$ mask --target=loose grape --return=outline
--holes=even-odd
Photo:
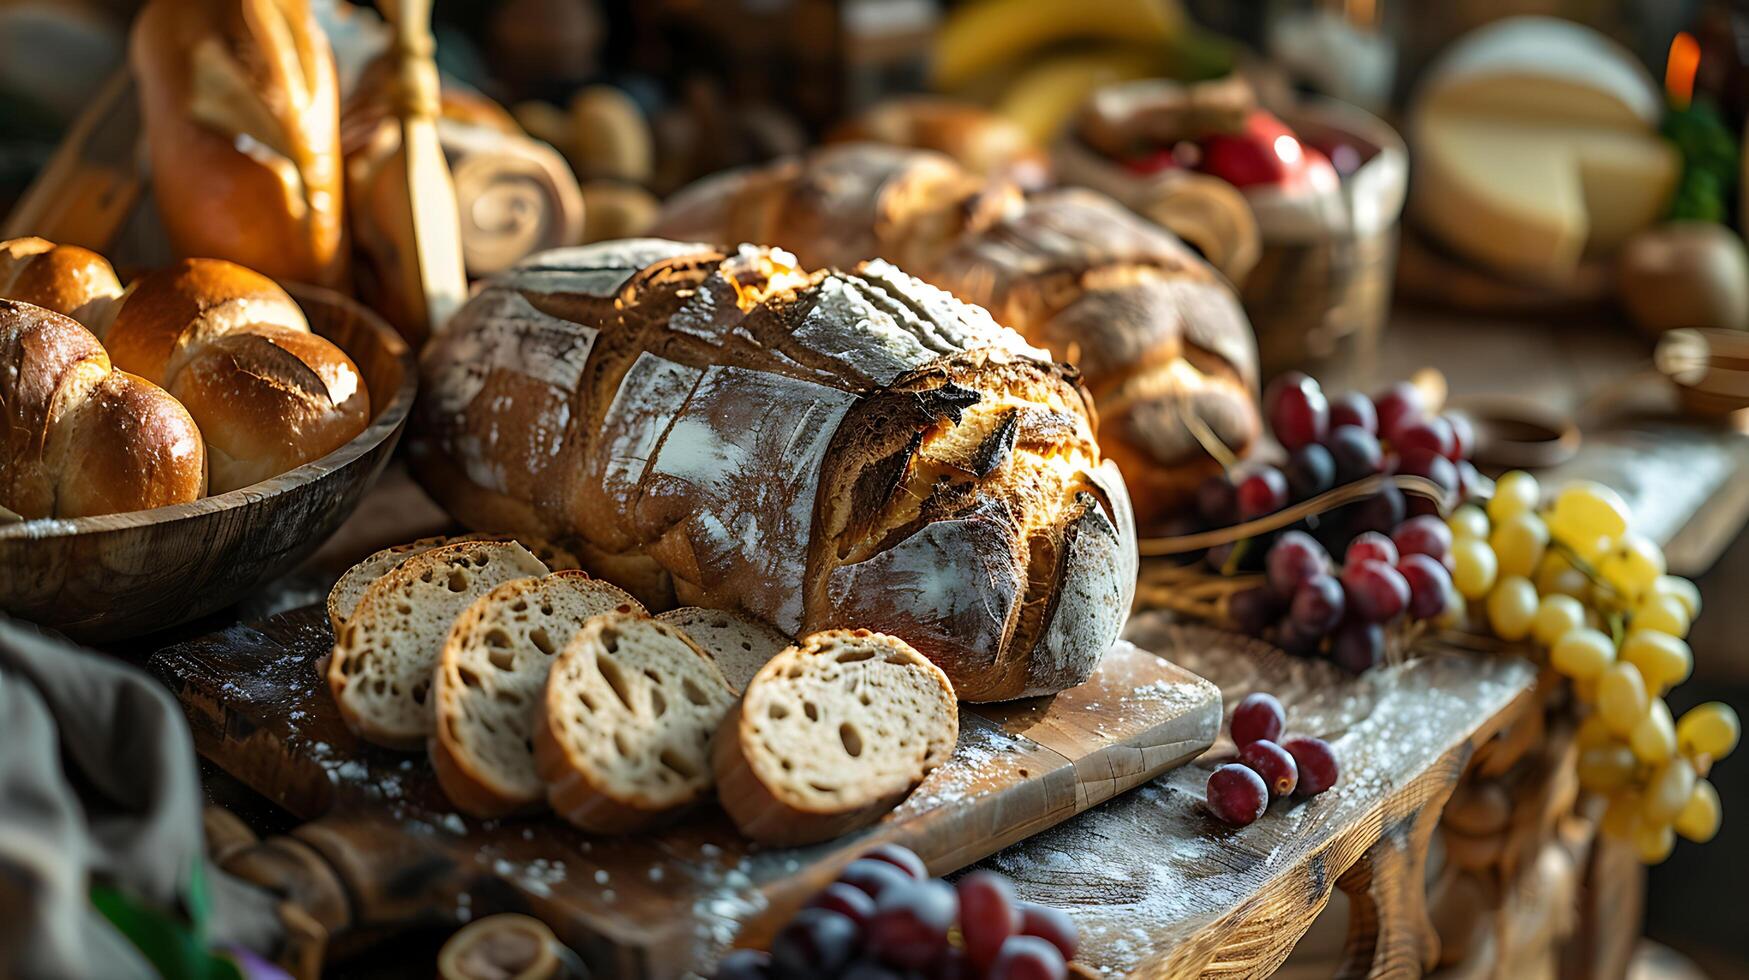
[[[1692,762],[1680,756],[1676,756],[1655,770],[1645,787],[1642,796],[1642,820],[1649,823],[1671,823],[1689,802],[1696,784],[1696,773]]]
[[[1455,439],[1450,422],[1442,417],[1435,416],[1401,426],[1392,442],[1393,446],[1400,453],[1405,453],[1412,449],[1422,449],[1435,453],[1451,462],[1455,454]]]
[[[1473,504],[1464,504],[1454,510],[1447,523],[1455,539],[1469,538],[1486,540],[1490,534],[1490,522],[1481,508]]]
[[[1728,705],[1721,702],[1707,702],[1691,709],[1685,713],[1677,730],[1678,741],[1684,754],[1694,757],[1706,756],[1715,761],[1728,756],[1737,745],[1740,737],[1740,723],[1737,713]]]
[[[1642,863],[1650,865],[1658,864],[1667,859],[1674,847],[1675,837],[1672,827],[1668,824],[1653,824],[1642,821],[1635,830],[1633,839],[1638,856]]]
[[[1358,675],[1371,669],[1383,661],[1385,649],[1385,634],[1383,626],[1377,623],[1360,620],[1350,620],[1339,627],[1332,642],[1330,656],[1331,660],[1348,672]]]
[[[859,888],[846,882],[832,882],[807,902],[807,908],[821,908],[836,912],[851,920],[860,929],[865,927],[875,911],[875,900]]]
[[[1411,618],[1419,620],[1435,620],[1444,613],[1453,591],[1451,577],[1444,565],[1425,554],[1409,554],[1399,562],[1398,569],[1409,586],[1410,594],[1408,613]]]
[[[975,871],[958,880],[956,887],[960,909],[960,925],[968,958],[978,969],[987,969],[996,957],[1007,938],[1021,931],[1021,913],[1008,878],[990,871]]]
[[[1648,591],[1633,605],[1630,615],[1630,625],[1637,629],[1651,630],[1678,637],[1686,637],[1690,626],[1690,617],[1681,599],[1673,595]]]
[[[1550,594],[1542,597],[1532,624],[1532,634],[1536,641],[1545,648],[1551,646],[1563,635],[1584,625],[1586,611],[1578,600],[1568,595]]]
[[[1671,575],[1662,575],[1654,582],[1650,591],[1655,594],[1672,596],[1682,603],[1691,623],[1698,617],[1701,607],[1701,595],[1694,583],[1687,579]]]
[[[1564,555],[1551,550],[1546,552],[1538,567],[1535,580],[1539,593],[1543,595],[1566,595],[1582,601],[1588,598],[1591,592],[1591,584],[1588,578],[1570,563]]]
[[[1378,430],[1378,415],[1371,400],[1359,392],[1350,392],[1330,400],[1330,426],[1332,430],[1341,425],[1351,425],[1361,429],[1369,434],[1376,435]]]
[[[713,975],[713,980],[769,980],[772,974],[771,955],[763,951],[743,948],[733,950],[723,956],[719,962]]]
[[[1400,555],[1405,556],[1420,554],[1439,560],[1444,559],[1449,553],[1453,538],[1452,530],[1436,516],[1425,515],[1410,518],[1393,531],[1391,539]]]
[[[1229,763],[1219,767],[1210,774],[1206,789],[1206,800],[1209,810],[1222,821],[1234,826],[1246,826],[1262,816],[1267,806],[1268,790],[1262,779],[1251,769],[1241,764]]]
[[[1198,514],[1209,526],[1222,527],[1233,524],[1237,519],[1237,488],[1227,474],[1219,473],[1208,477],[1197,487],[1196,504]]]
[[[1481,599],[1491,591],[1498,573],[1497,558],[1487,542],[1471,538],[1454,540],[1451,553],[1454,562],[1453,571],[1453,580],[1458,592],[1467,599]]]
[[[1623,737],[1628,737],[1646,716],[1649,709],[1649,696],[1640,672],[1634,665],[1618,661],[1605,668],[1599,677],[1597,699],[1598,712],[1613,733]]]
[[[898,868],[914,880],[922,880],[929,877],[926,865],[916,853],[900,845],[891,843],[882,843],[871,848],[859,856],[863,858],[888,863]]]
[[[1641,821],[1641,794],[1631,787],[1612,794],[1600,820],[1600,830],[1609,836],[1618,840],[1631,841]]]
[[[1617,541],[1615,548],[1601,558],[1598,564],[1598,572],[1601,578],[1623,597],[1635,596],[1648,589],[1665,571],[1665,558],[1657,545],[1643,535],[1627,534]]]
[[[1242,747],[1254,741],[1263,740],[1274,741],[1278,740],[1285,726],[1285,711],[1279,700],[1272,695],[1264,692],[1253,692],[1242,699],[1235,708],[1229,726],[1231,736],[1236,746]]]
[[[1474,426],[1469,417],[1463,413],[1453,412],[1443,416],[1451,430],[1453,438],[1451,458],[1455,462],[1466,461],[1472,456],[1476,443]]]
[[[1358,535],[1350,543],[1344,554],[1344,566],[1353,565],[1366,560],[1376,560],[1388,565],[1395,565],[1399,556],[1398,550],[1390,537],[1378,532],[1369,531]]]
[[[1293,793],[1298,781],[1297,764],[1289,753],[1273,741],[1257,740],[1246,745],[1240,752],[1240,762],[1258,774],[1264,781],[1272,797],[1284,797]]]
[[[1410,595],[1408,583],[1393,566],[1380,560],[1364,559],[1343,569],[1341,579],[1346,606],[1350,614],[1372,623],[1388,623],[1402,614],[1408,606]]]
[[[1284,469],[1291,496],[1297,500],[1307,500],[1334,488],[1336,476],[1336,464],[1333,456],[1327,448],[1318,444],[1310,444],[1293,451]]]
[[[1502,575],[1512,575],[1528,578],[1536,571],[1549,541],[1549,533],[1544,521],[1533,512],[1525,511],[1513,515],[1495,524],[1488,541],[1496,554]]]
[[[1620,659],[1635,666],[1639,671],[1650,692],[1661,693],[1686,680],[1692,670],[1692,653],[1687,643],[1676,637],[1659,631],[1635,628],[1630,630],[1623,642],[1619,654]]]
[[[1242,521],[1250,521],[1279,511],[1287,504],[1288,492],[1286,480],[1281,471],[1272,466],[1262,465],[1245,476],[1237,488],[1238,518]]]
[[[1290,451],[1321,440],[1326,436],[1329,420],[1329,404],[1318,383],[1303,373],[1294,370],[1277,377],[1269,386],[1263,401],[1272,432],[1284,448]]]
[[[1569,677],[1579,679],[1597,678],[1615,659],[1615,647],[1609,636],[1589,627],[1582,627],[1568,631],[1558,639],[1550,651],[1550,661],[1556,670]]]
[[[1627,531],[1630,514],[1624,502],[1612,489],[1594,482],[1581,481],[1567,485],[1556,497],[1553,509],[1553,520],[1559,521],[1562,526],[1591,537],[1618,538]]]
[[[1610,793],[1629,785],[1638,768],[1638,761],[1626,745],[1618,743],[1586,748],[1581,751],[1577,763],[1577,773],[1581,786],[1588,791],[1600,793]]]
[[[1642,762],[1655,765],[1664,763],[1676,753],[1677,740],[1670,712],[1662,698],[1656,698],[1651,701],[1647,714],[1635,727],[1628,739],[1635,754]]]
[[[1297,529],[1285,532],[1275,542],[1266,556],[1265,564],[1269,586],[1280,598],[1292,597],[1301,584],[1310,579],[1328,573],[1331,560],[1322,545],[1305,532]]]
[[[1522,470],[1505,473],[1496,483],[1494,493],[1487,505],[1487,515],[1493,523],[1498,524],[1515,515],[1534,511],[1540,499],[1540,488],[1535,478]]]
[[[1296,737],[1280,744],[1293,756],[1297,766],[1299,779],[1295,794],[1302,797],[1318,795],[1332,787],[1338,781],[1340,773],[1339,762],[1332,746],[1322,739],[1311,737]]]
[[[1006,941],[997,957],[986,974],[987,980],[1063,980],[1069,975],[1062,954],[1050,943],[1037,937],[1022,935],[1012,937]]]
[[[1073,960],[1079,945],[1079,931],[1073,920],[1067,913],[1055,907],[1024,902],[1021,905],[1022,922],[1021,934],[1041,938],[1053,945],[1065,960]]]
[[[1268,626],[1277,621],[1282,615],[1282,600],[1267,586],[1259,586],[1233,593],[1228,599],[1227,614],[1236,629],[1251,636],[1260,636]]]
[[[861,937],[860,931],[850,919],[836,912],[820,908],[809,908],[801,910],[773,939],[771,945],[772,964],[779,975],[800,976],[831,976],[845,967],[857,953]]]
[[[1675,819],[1674,830],[1683,837],[1696,843],[1707,843],[1717,834],[1721,821],[1721,805],[1717,791],[1711,783],[1705,780],[1697,780],[1689,799]]]
[[[913,879],[907,873],[891,863],[873,858],[861,858],[851,861],[840,874],[838,880],[858,888],[877,900],[886,889]]]
[[[1373,403],[1377,414],[1379,435],[1393,442],[1398,438],[1403,427],[1425,417],[1427,410],[1423,396],[1415,386],[1407,382],[1399,382],[1374,396]]]
[[[1340,425],[1333,428],[1325,442],[1335,461],[1337,484],[1344,484],[1378,474],[1384,470],[1384,460],[1382,447],[1374,434],[1352,425]]]
[[[1576,743],[1582,749],[1593,748],[1617,743],[1615,737],[1601,717],[1593,713],[1586,716],[1579,726],[1575,736]]]
[[[1345,609],[1345,600],[1342,588],[1336,579],[1329,575],[1319,575],[1302,583],[1295,592],[1288,614],[1289,621],[1301,635],[1309,637],[1322,637],[1333,631],[1342,619]]]
[[[922,969],[930,965],[949,944],[948,932],[958,918],[958,901],[956,891],[944,881],[930,880],[907,882],[905,886],[887,889],[876,901],[876,912],[866,929],[869,949],[878,959],[891,965],[912,969]]]
[[[1491,630],[1502,639],[1515,642],[1529,635],[1538,606],[1538,597],[1535,589],[1528,579],[1516,576],[1502,577],[1488,595],[1486,606]]]

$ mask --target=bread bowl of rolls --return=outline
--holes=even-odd
[[[189,258],[144,272],[124,287],[107,259],[87,249],[26,237],[0,244],[0,608],[91,643],[165,628],[218,608],[300,561],[345,518],[386,463],[411,408],[416,379],[409,346],[381,318],[348,298],[319,287],[281,284],[244,266],[218,259]]]

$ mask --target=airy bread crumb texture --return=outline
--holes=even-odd
[[[732,690],[738,694],[744,691],[756,673],[774,656],[792,643],[791,639],[767,624],[740,613],[693,606],[684,606],[661,613],[658,619],[681,630],[714,659]]]

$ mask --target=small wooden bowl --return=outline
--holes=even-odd
[[[397,443],[413,403],[417,376],[413,354],[401,337],[376,314],[342,295],[315,287],[287,285],[317,333],[336,343],[356,362],[370,390],[372,417],[364,432],[329,454],[258,484],[184,504],[143,511],[67,520],[41,519],[0,526],[0,609],[88,643],[114,640],[168,628],[224,606],[302,561],[347,517],[382,470]]]

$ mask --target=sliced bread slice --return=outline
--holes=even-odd
[[[535,769],[532,738],[534,715],[549,671],[557,655],[590,617],[605,613],[646,615],[643,605],[623,590],[578,571],[559,571],[541,578],[508,581],[475,601],[456,619],[445,641],[434,680],[436,729],[428,744],[434,770],[447,796],[463,812],[486,819],[538,807],[544,800],[545,788]]]
[[[594,617],[575,635],[551,668],[535,725],[535,758],[553,809],[576,826],[595,833],[621,833],[646,828],[675,815],[708,793],[711,783],[709,741],[735,698],[713,660],[677,629],[653,618],[613,614]]]
[[[337,637],[371,584],[409,558],[448,544],[470,541],[518,541],[551,571],[580,569],[579,559],[568,550],[542,538],[476,532],[449,536],[433,536],[386,548],[372,554],[350,568],[336,581],[327,598],[326,607],[332,629]]]
[[[743,698],[724,721],[713,742],[713,765],[720,801],[744,836],[770,844],[797,845],[830,839],[874,822],[902,801],[928,772],[952,756],[958,737],[958,710],[952,686],[941,669],[899,638],[862,630],[830,630],[810,635],[771,659],[754,677]]]
[[[547,574],[548,569],[525,548],[514,542],[480,540],[448,544],[410,557],[372,584],[338,634],[327,671],[328,683],[347,725],[365,739],[391,748],[418,749],[433,729],[434,715],[429,696],[437,659],[452,623],[474,600],[506,581]]]
[[[714,659],[732,689],[739,695],[763,665],[793,641],[772,627],[747,615],[693,606],[683,606],[662,613],[656,618],[680,629]]]

